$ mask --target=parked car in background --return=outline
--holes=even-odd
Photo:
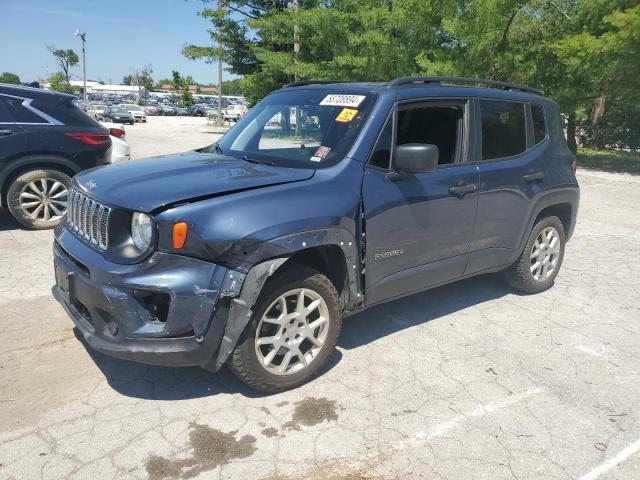
[[[344,316],[418,292],[480,274],[503,272],[508,285],[530,295],[551,288],[563,262],[565,246],[574,231],[579,201],[575,157],[567,147],[558,104],[531,87],[499,82],[449,77],[409,77],[378,84],[301,82],[268,95],[215,144],[195,151],[93,170],[74,176],[69,219],[55,231],[54,260],[58,287],[53,290],[89,346],[115,357],[168,366],[202,366],[215,372],[226,364],[243,382],[262,391],[276,392],[299,386],[319,373],[334,351]],[[85,218],[86,202],[110,212],[104,236],[96,235]],[[292,126],[291,112],[304,121]]]
[[[175,111],[177,116],[188,116],[189,114],[187,108],[181,107],[175,107]]]
[[[222,115],[224,120],[228,120],[237,121],[239,120],[247,113],[248,109],[245,105],[236,104],[234,105],[230,105],[225,109],[223,110]]]
[[[144,110],[141,106],[133,104],[122,104],[122,107],[126,108],[130,112],[133,117],[135,122],[139,122],[146,123],[146,116]]]
[[[218,116],[218,109],[216,108],[207,107],[205,110],[206,112],[207,119],[211,121],[216,120],[217,120]]]
[[[27,227],[38,229],[53,228],[60,222],[67,208],[67,196],[72,176],[83,170],[107,163],[110,159],[111,143],[108,130],[76,106],[75,96],[21,86],[0,84],[0,207],[7,209],[18,222]]]
[[[154,106],[150,106],[150,105],[144,107],[144,111],[145,115],[149,116],[153,116],[158,115],[158,108]]]
[[[167,105],[159,105],[158,108],[158,114],[162,116],[175,116],[176,112],[175,108]]]
[[[102,120],[104,109],[107,107],[103,104],[93,104],[90,109],[88,113],[94,117],[98,121]]]
[[[103,126],[109,130],[110,137],[112,145],[110,159],[108,163],[116,163],[130,160],[130,148],[125,138],[126,134],[125,127],[123,124],[119,124],[106,122],[100,122],[102,126]]]
[[[192,116],[206,116],[206,110],[205,106],[196,104],[197,105],[192,105],[188,107],[187,108],[187,113]]]
[[[102,114],[102,120],[107,121],[115,123],[127,124],[134,125],[134,118],[129,110],[122,106],[110,106],[105,108]]]

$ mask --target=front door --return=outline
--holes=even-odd
[[[408,103],[399,105],[387,121],[366,169],[363,184],[366,247],[365,258],[365,300],[368,305],[421,290],[462,276],[466,265],[466,253],[472,236],[478,199],[477,192],[479,177],[477,166],[472,161],[469,134],[470,104],[466,101]],[[435,144],[439,149],[438,167],[432,172],[400,175],[394,174],[392,153],[396,146],[410,143]]]

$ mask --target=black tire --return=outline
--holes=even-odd
[[[47,169],[36,169],[21,174],[13,180],[9,187],[6,200],[9,212],[19,223],[28,228],[35,229],[49,229],[53,228],[59,224],[62,218],[46,221],[37,219],[32,217],[27,210],[23,209],[20,203],[20,195],[23,189],[26,185],[35,180],[44,179],[59,181],[68,189],[71,184],[71,178],[67,175],[59,170]]]
[[[335,287],[327,277],[317,271],[304,267],[284,273],[269,280],[265,286],[253,310],[253,314],[228,361],[229,368],[242,382],[257,390],[270,393],[280,392],[300,386],[315,377],[334,351],[341,326],[341,319]],[[261,364],[256,353],[255,343],[256,331],[267,308],[280,296],[289,291],[298,288],[303,288],[312,290],[322,297],[328,307],[329,317],[328,331],[325,342],[315,358],[310,361],[308,365],[298,372],[287,375],[277,375],[270,372]]]
[[[565,248],[565,236],[563,224],[559,218],[555,216],[551,216],[540,219],[534,226],[525,245],[524,249],[519,258],[514,264],[505,271],[505,279],[510,286],[527,294],[534,294],[542,292],[550,288],[553,284],[562,264]],[[536,280],[531,271],[531,256],[533,247],[536,239],[545,228],[553,227],[558,233],[560,243],[559,248],[560,251],[554,268],[549,277],[541,281]]]

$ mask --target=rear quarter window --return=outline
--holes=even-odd
[[[546,137],[547,130],[546,125],[544,111],[542,107],[535,104],[531,104],[531,111],[534,134],[534,138],[535,144],[542,142]]]
[[[11,120],[2,120],[18,123],[28,124],[39,123],[47,123],[47,121],[23,105],[25,100],[17,98],[5,96],[2,96],[1,98],[6,114],[7,118],[11,118]]]
[[[520,154],[526,150],[526,134],[525,107],[524,103],[493,100],[480,100],[482,139],[482,160],[488,160],[509,157]]]

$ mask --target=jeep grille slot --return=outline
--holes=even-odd
[[[89,242],[103,251],[107,249],[108,245],[108,223],[111,212],[111,208],[91,199],[83,194],[72,188],[69,192],[67,218],[67,222],[71,230],[78,236]]]

